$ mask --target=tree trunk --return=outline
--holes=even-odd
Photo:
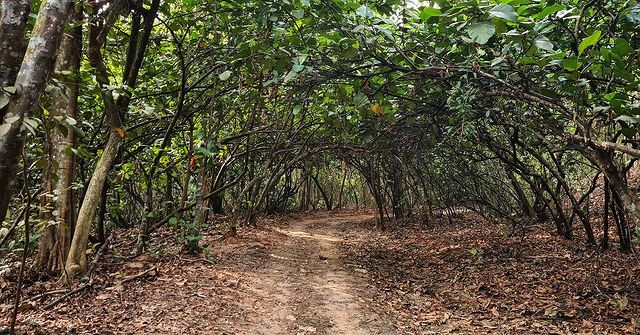
[[[138,228],[138,237],[136,247],[136,254],[141,255],[145,249],[146,243],[148,239],[148,230],[152,225],[151,221],[154,216],[153,214],[153,187],[152,189],[153,179],[152,177],[151,172],[146,173],[145,187],[144,210],[142,222]],[[144,170],[142,173],[145,174]]]
[[[347,175],[347,171],[346,164],[345,162],[342,162],[342,175],[339,192],[338,197],[338,201],[337,208],[339,209],[343,207],[343,198],[345,183]]]
[[[604,203],[603,226],[603,234],[601,242],[601,248],[606,251],[609,247],[609,223],[610,195],[610,191],[608,179],[604,177]]]
[[[109,75],[101,51],[104,41],[113,21],[106,23],[98,16],[106,14],[100,11],[101,8],[94,8],[94,16],[89,25],[87,54],[89,62],[96,73],[96,80],[102,89],[102,97],[109,123],[110,132],[107,143],[93,173],[80,209],[73,239],[65,267],[68,281],[72,281],[81,273],[85,272],[87,264],[85,252],[91,228],[92,221],[95,215],[102,191],[110,170],[117,157],[124,136],[124,132],[122,123],[123,113],[128,108],[131,96],[127,94],[122,94],[115,100],[111,90],[107,89],[109,82]],[[135,53],[128,53],[126,63],[132,65],[123,74],[122,82],[131,88],[135,88],[139,72],[143,62],[150,36],[161,0],[153,0],[149,9],[145,11],[144,26],[139,40],[131,38],[129,43],[135,43]],[[124,8],[118,7],[125,2],[111,3],[110,7],[101,7],[112,14],[116,15]],[[133,31],[131,36],[139,32]]]
[[[327,210],[331,210],[332,208],[332,201],[331,199],[326,192],[322,187],[317,177],[317,176],[312,174],[311,177],[320,193],[322,197],[325,204]]]
[[[209,203],[211,210],[214,214],[224,214],[223,204],[224,196],[224,192],[219,192],[212,196]],[[212,182],[211,189],[215,190],[224,185],[225,174],[225,170],[219,171],[222,169],[227,169],[221,164],[215,164],[214,167],[218,167],[219,177],[216,181],[216,176],[215,169],[212,170],[211,177]]]
[[[534,214],[531,206],[529,201],[524,192],[520,184],[514,174],[512,169],[507,168],[507,175],[509,179],[516,194],[518,201],[523,212],[527,217],[532,217]]]
[[[65,266],[67,274],[67,280],[72,281],[78,275],[86,270],[87,263],[86,256],[86,250],[92,222],[100,203],[101,194],[111,167],[115,160],[122,140],[117,132],[112,130],[102,155],[98,161],[94,172],[88,185],[82,205],[79,212],[76,227]]]
[[[64,132],[60,131],[59,127],[53,127],[50,134],[51,160],[58,163],[49,165],[57,166],[57,171],[50,171],[46,184],[53,186],[52,190],[56,198],[47,198],[54,210],[50,218],[57,223],[45,227],[40,239],[38,252],[37,263],[42,270],[58,272],[62,270],[70,246],[75,216],[75,212],[72,202],[73,196],[72,185],[74,177],[75,163],[75,155],[68,149],[74,147],[74,130],[68,125],[73,122],[77,112],[78,84],[77,76],[79,71],[82,33],[82,28],[79,24],[73,30],[71,34],[66,34],[61,44],[54,71],[58,73],[65,71],[72,74],[65,81],[65,90],[53,93],[50,111],[51,122],[60,125]],[[81,11],[75,10],[72,21],[81,19]]]
[[[195,167],[195,157],[192,156],[194,148],[194,138],[193,134],[194,128],[193,124],[190,122],[189,138],[188,159],[185,165],[185,170],[182,181],[182,186],[180,198],[178,208],[184,208],[186,204],[188,197],[188,192],[192,169],[196,168]],[[179,218],[182,218],[184,212],[181,212],[178,214]]]
[[[26,133],[23,124],[25,117],[29,117],[33,109],[37,107],[48,81],[63,34],[64,27],[72,10],[73,0],[50,0],[42,2],[40,9],[21,67],[17,74],[14,88],[16,94],[8,106],[6,114],[0,129],[0,191],[0,218],[5,219],[12,192],[12,188],[25,139]],[[14,26],[18,30],[23,24],[19,22],[23,18],[25,8],[18,6],[12,7],[9,1],[2,1],[3,20],[13,18],[16,22]],[[10,40],[12,34],[3,30],[0,39],[0,45],[4,49],[7,43],[12,44],[17,43],[13,47],[17,53],[24,37],[14,37],[18,40]],[[10,8],[18,10],[15,16],[4,11]],[[19,31],[16,35],[21,35]]]
[[[640,220],[640,199],[635,193],[630,190],[617,167],[613,161],[613,159],[609,153],[603,149],[595,149],[592,151],[588,152],[588,156],[598,167],[605,175],[608,180],[611,190],[615,192],[629,212],[635,219]]]
[[[16,77],[21,65],[26,47],[25,38],[26,25],[30,11],[30,0],[7,0],[0,2],[0,89],[14,85]],[[0,120],[3,120],[6,113],[5,105],[0,108]]]

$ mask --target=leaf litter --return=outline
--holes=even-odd
[[[613,250],[602,252],[584,247],[582,240],[566,241],[550,233],[545,225],[529,225],[524,236],[509,236],[503,227],[471,214],[450,220],[438,219],[426,223],[409,220],[394,222],[383,231],[375,230],[373,217],[367,213],[326,212],[263,219],[259,228],[240,228],[238,238],[219,240],[223,233],[214,229],[203,233],[203,244],[210,246],[208,255],[185,255],[172,239],[172,232],[166,227],[155,240],[148,255],[133,259],[127,255],[126,245],[133,245],[124,236],[98,266],[92,286],[47,310],[41,308],[55,298],[53,294],[31,301],[19,317],[19,334],[521,334],[636,334],[640,309],[638,257]],[[24,296],[32,298],[59,287],[52,283],[34,282]],[[0,301],[1,321],[8,321],[10,298]],[[6,295],[12,287],[10,282],[2,291]]]

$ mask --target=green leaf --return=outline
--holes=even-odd
[[[366,18],[372,18],[374,15],[373,11],[368,7],[364,5],[362,5],[356,10],[356,14],[359,16]]]
[[[636,4],[632,6],[630,11],[626,16],[629,22],[636,24],[640,23],[640,4]]]
[[[303,9],[295,9],[297,10],[292,10],[291,13],[292,16],[297,19],[302,19],[304,17],[304,13],[305,13]]]
[[[294,79],[299,75],[298,72],[297,72],[292,69],[292,70],[288,72],[286,76],[284,77],[283,81],[286,82],[287,82]]]
[[[441,10],[437,8],[430,7],[426,7],[421,10],[420,11],[419,15],[421,19],[426,21],[427,20],[432,17],[441,15]]]
[[[467,28],[467,32],[470,38],[477,43],[482,44],[486,44],[488,41],[495,33],[496,29],[492,22],[487,21],[478,23],[472,25]]]
[[[540,35],[534,39],[534,43],[536,47],[542,50],[550,51],[554,51],[554,46],[552,42],[545,36],[544,35]]]
[[[614,46],[612,50],[613,52],[621,57],[627,56],[628,55],[634,51],[634,49],[632,48],[627,40],[623,38],[617,38],[615,41]]]
[[[640,117],[634,117],[626,115],[621,115],[617,117],[616,116],[615,120],[620,122],[624,122],[631,125],[640,123]]]
[[[579,62],[575,59],[564,59],[566,60],[562,60],[561,64],[563,67],[564,68],[569,71],[574,71],[578,69],[582,64],[583,63]]]
[[[558,4],[557,4],[550,6],[546,7],[539,13],[535,15],[535,18],[539,20],[545,18],[550,15],[558,12],[565,9],[565,6]]]
[[[601,36],[601,31],[598,30],[590,36],[583,39],[579,46],[578,50],[580,55],[589,47],[595,45],[599,40]]]
[[[223,81],[224,81],[230,78],[231,72],[232,71],[227,70],[219,74],[219,79]]]
[[[513,8],[513,7],[507,4],[500,4],[489,10],[490,17],[497,17],[502,18],[509,21],[516,21],[518,17],[518,15]]]
[[[356,108],[359,108],[369,104],[369,99],[366,95],[361,92],[358,92],[353,99],[353,103]]]

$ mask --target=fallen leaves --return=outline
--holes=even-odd
[[[613,250],[603,255],[584,249],[582,241],[567,241],[551,235],[541,225],[531,229],[522,243],[519,238],[510,238],[499,232],[495,225],[475,216],[455,219],[452,224],[437,222],[429,226],[410,222],[391,226],[383,233],[365,233],[360,241],[343,243],[345,262],[366,270],[371,284],[379,293],[372,301],[380,309],[392,307],[396,327],[408,333],[427,333],[437,326],[440,333],[515,333],[525,331],[530,334],[581,334],[630,332],[640,311],[640,301],[637,297],[640,292],[639,268],[636,256],[625,255]]]
[[[93,286],[47,311],[29,309],[22,314],[23,326],[31,330],[42,329],[49,333],[64,333],[97,330],[107,333],[120,334],[141,332],[154,333],[222,334],[247,329],[246,319],[256,314],[272,320],[263,310],[281,310],[278,319],[285,322],[289,334],[322,334],[331,329],[331,322],[310,322],[319,320],[309,305],[306,312],[284,308],[287,303],[314,303],[295,282],[317,274],[316,267],[343,264],[344,273],[354,278],[359,286],[358,303],[375,312],[399,334],[630,334],[637,333],[640,310],[640,272],[636,257],[612,251],[601,255],[581,247],[581,242],[565,241],[546,232],[542,226],[531,227],[523,242],[501,235],[497,226],[475,217],[455,219],[451,224],[436,222],[429,225],[401,221],[383,232],[371,229],[370,225],[345,221],[338,228],[340,239],[310,238],[284,235],[268,228],[240,232],[239,238],[216,244],[219,236],[204,236],[212,247],[212,259],[179,255],[158,260],[151,257],[116,259],[108,257],[100,266]],[[291,254],[281,245],[285,238],[300,238],[309,248],[319,241],[341,244],[341,260],[337,260],[338,254],[308,250],[306,254]],[[295,276],[256,286],[266,275],[265,264],[290,264],[290,268],[275,267],[279,276]],[[273,291],[289,292],[289,301]],[[309,225],[313,230],[323,226],[321,221]],[[0,305],[0,315],[11,307]],[[328,258],[319,263],[320,255]]]

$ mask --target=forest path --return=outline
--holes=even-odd
[[[394,330],[374,311],[366,303],[368,297],[361,270],[347,265],[341,261],[339,244],[347,239],[345,232],[350,225],[370,219],[369,215],[339,214],[328,214],[318,217],[309,217],[291,221],[288,225],[272,229],[280,236],[280,242],[269,250],[269,260],[267,265],[248,282],[250,291],[255,303],[253,316],[248,318],[245,329],[239,331],[254,334],[395,334]],[[349,234],[350,239],[355,235]]]
[[[454,218],[453,224],[433,221],[429,224],[398,222],[384,231],[372,229],[372,216],[363,213],[318,212],[262,219],[258,228],[239,228],[239,237],[220,240],[225,229],[206,229],[201,244],[208,247],[203,254],[188,256],[176,241],[176,232],[167,226],[155,236],[147,254],[134,260],[123,246],[114,245],[97,269],[91,287],[49,309],[41,308],[59,295],[25,306],[18,319],[19,334],[130,335],[164,334],[219,335],[415,334],[637,334],[637,317],[640,305],[637,301],[639,264],[637,257],[612,252],[599,256],[579,251],[580,242],[563,240],[538,227],[525,238],[504,236],[496,227],[477,216]],[[54,283],[31,286],[25,297],[32,297],[55,288]],[[12,301],[5,300],[0,306],[0,326],[7,324]],[[137,235],[131,234],[131,241],[120,235],[120,243],[131,246]],[[626,309],[620,309],[613,298],[628,301]],[[600,294],[594,281],[614,295]],[[602,273],[606,274],[607,282],[600,282]]]
[[[266,219],[258,228],[240,229],[238,237],[221,240],[221,229],[205,231],[202,244],[208,246],[205,255],[189,256],[175,242],[175,233],[166,227],[149,247],[148,253],[136,259],[118,255],[117,246],[99,269],[93,288],[48,310],[32,309],[19,316],[20,334],[216,334],[252,335],[317,334],[383,335],[396,333],[392,320],[380,316],[384,308],[374,308],[374,289],[367,277],[367,271],[353,264],[345,264],[341,259],[344,242],[362,242],[371,223],[372,215],[358,213],[324,212],[292,217],[281,217],[275,220]],[[0,305],[0,312],[9,311],[9,303]],[[30,295],[34,295],[46,288],[34,288]],[[128,277],[136,280],[122,280]]]

